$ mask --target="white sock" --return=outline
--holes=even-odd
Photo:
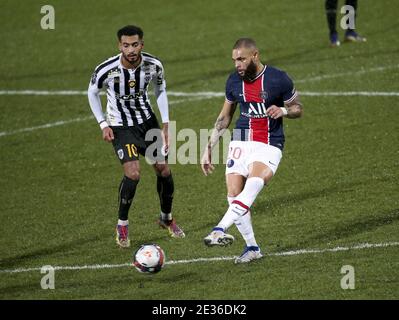
[[[170,213],[167,214],[162,212],[161,210],[160,217],[162,221],[171,221],[172,219],[172,214]]]
[[[235,213],[229,212],[229,209],[225,214],[224,216],[217,226],[218,228],[222,228],[225,232],[234,222],[234,221],[237,217],[237,215]],[[233,201],[236,197],[228,196],[227,195],[227,200],[229,204],[229,208]]]
[[[237,198],[232,196],[227,196],[227,200],[229,205],[230,206],[232,202]]]
[[[248,213],[238,218],[235,222],[235,224],[237,228],[241,234],[247,246],[258,246],[254,235],[250,211],[248,211]]]
[[[235,221],[236,226],[245,241],[247,246],[258,246],[255,239],[249,208],[252,205],[260,191],[261,191],[264,185],[263,179],[258,177],[253,177],[248,179],[242,192],[236,197],[235,201],[239,202],[244,205],[248,207],[248,212],[237,219]]]
[[[233,200],[224,216],[217,226],[225,231],[240,217],[246,214],[253,203],[257,195],[262,189],[264,185],[263,179],[258,177],[250,177],[246,182],[244,188],[240,194]],[[228,197],[228,202],[229,200],[233,197]],[[247,225],[246,221],[244,225]],[[244,220],[247,221],[247,219]],[[250,218],[249,221],[250,224]]]
[[[129,224],[128,220],[122,220],[118,219],[118,225],[125,226],[127,226]]]
[[[248,178],[242,191],[236,198],[234,201],[235,202],[241,203],[248,207],[248,208],[251,207],[257,196],[262,189],[264,185],[264,181],[262,178],[258,177],[250,177],[252,178]]]

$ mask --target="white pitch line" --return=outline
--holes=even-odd
[[[306,254],[319,254],[331,252],[338,252],[354,250],[358,250],[376,248],[392,247],[399,246],[399,242],[388,242],[386,243],[375,243],[377,244],[364,243],[351,246],[320,249],[303,249],[292,251],[278,252],[274,253],[266,254],[266,256],[290,256]],[[124,263],[122,264],[101,264],[77,266],[53,266],[54,270],[87,270],[106,269],[126,267],[133,265],[130,263]],[[165,263],[167,265],[184,264],[201,262],[224,261],[234,260],[236,256],[230,257],[221,257],[205,258],[201,258],[182,260],[172,260]],[[0,270],[0,273],[19,273],[35,271],[40,271],[43,267],[36,267],[34,268],[26,268],[10,269]]]
[[[327,91],[321,92],[317,92],[299,91],[298,93],[303,96],[399,96],[399,92],[395,91],[394,92],[376,91],[353,91],[331,92]],[[64,95],[77,96],[86,96],[88,91],[76,91],[72,90],[68,91],[51,91],[29,90],[0,90],[0,95],[36,95],[40,96],[53,95],[66,96]],[[220,97],[224,97],[226,93],[222,92],[212,92],[208,91],[202,92],[180,92],[168,91],[168,96],[181,97],[195,97],[199,100]],[[100,94],[104,95],[106,93],[102,92]],[[173,104],[173,100],[172,102],[169,104]]]
[[[359,91],[339,92],[316,92],[300,91],[298,92],[300,96],[370,96],[399,96],[399,92],[387,92]]]
[[[87,91],[71,90],[56,90],[52,91],[46,90],[0,90],[0,95],[32,95],[45,96],[49,95],[68,96],[87,96]],[[183,97],[224,97],[225,93],[223,92],[181,92],[167,91],[168,96]],[[102,90],[99,95],[105,95],[106,93]]]
[[[373,72],[383,71],[385,70],[399,68],[399,65],[394,65],[390,66],[383,66],[366,69],[355,71],[332,74],[328,74],[324,75],[301,79],[295,80],[294,83],[304,83],[308,82],[347,76],[361,75],[366,73]],[[74,96],[79,95],[87,96],[87,91],[75,90],[56,90],[52,91],[46,90],[28,90],[0,90],[0,95],[70,95]],[[221,92],[198,92],[194,93],[180,92],[176,92],[170,91],[167,95],[174,96],[206,96],[223,97],[225,93]],[[99,93],[104,96],[105,92],[104,92]]]
[[[5,136],[13,135],[15,134],[33,131],[35,130],[49,128],[63,125],[72,123],[77,122],[85,121],[94,118],[94,116],[87,116],[87,117],[71,119],[69,120],[63,120],[38,126],[19,129],[17,130],[0,132],[0,137]],[[193,98],[178,100],[169,102],[169,105],[173,105],[199,100],[208,99],[213,97],[193,97]]]
[[[87,116],[89,117],[78,118],[67,120],[63,120],[38,126],[25,128],[19,129],[17,130],[0,132],[0,137],[5,136],[7,136],[19,133],[34,131],[35,130],[49,128],[63,125],[75,122],[79,122],[88,120],[89,119],[93,118],[93,116]]]
[[[338,92],[312,92],[302,91],[298,93],[302,96],[375,96],[399,96],[399,92],[380,92],[360,91]],[[169,102],[170,105],[174,105],[194,101],[214,98],[217,97],[223,97],[226,95],[222,92],[195,92],[191,93],[187,92],[175,92],[171,91],[167,95],[179,97],[190,97],[189,99],[185,99],[172,101]],[[35,130],[54,127],[76,122],[84,121],[93,118],[93,116],[87,116],[89,117],[78,118],[67,120],[62,120],[55,122],[33,127],[23,128],[11,131],[6,131],[0,132],[0,137],[12,135],[20,133],[33,131]],[[36,91],[32,90],[12,91],[8,91],[0,90],[0,94],[19,95],[36,95],[34,94],[41,95],[86,95],[86,91]]]
[[[339,73],[333,74],[329,74],[318,76],[307,78],[296,80],[295,79],[294,83],[304,83],[314,81],[318,81],[326,79],[336,78],[338,77],[349,76],[360,75],[371,72],[382,71],[390,69],[398,68],[399,66],[399,65],[394,65],[392,66],[378,67],[367,69],[349,72]]]

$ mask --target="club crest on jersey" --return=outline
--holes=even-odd
[[[234,165],[234,161],[235,160],[229,159],[227,163],[227,167],[230,168]]]
[[[268,93],[265,91],[260,91],[259,95],[261,99],[266,100],[267,100],[268,96]]]
[[[130,88],[132,88],[136,85],[136,81],[134,80],[129,80],[128,83]]]
[[[121,159],[122,160],[124,156],[124,152],[123,149],[120,149],[117,151],[119,159]]]

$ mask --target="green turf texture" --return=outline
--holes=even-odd
[[[264,62],[284,70],[293,78],[299,92],[346,92],[350,91],[399,92],[398,71],[398,9],[387,0],[360,2],[357,25],[359,32],[367,37],[367,43],[345,44],[335,49],[328,48],[328,34],[323,1],[152,1],[50,1],[55,9],[56,29],[44,31],[40,27],[42,1],[0,1],[1,36],[0,90],[86,90],[94,66],[116,53],[116,30],[127,23],[141,25],[145,32],[145,50],[161,58],[164,64],[169,91],[195,92],[202,91],[223,92],[228,74],[233,71],[231,48],[237,37],[250,36],[256,39]],[[202,240],[219,220],[227,208],[223,164],[217,165],[214,175],[204,177],[198,165],[171,165],[176,187],[173,213],[187,234],[185,239],[171,239],[156,225],[159,209],[154,170],[142,161],[141,179],[130,213],[131,250],[118,249],[114,241],[118,186],[123,173],[111,145],[103,142],[94,118],[51,128],[0,136],[0,211],[1,217],[0,270],[39,267],[44,265],[73,266],[100,264],[122,264],[131,261],[134,249],[144,242],[156,242],[165,250],[168,261],[176,260],[240,255],[244,243],[234,226],[230,229],[237,241],[229,248],[206,248]],[[253,209],[254,230],[259,244],[266,254],[292,250],[349,246],[365,243],[385,243],[399,241],[398,134],[398,96],[302,96],[304,118],[297,120],[285,120],[286,146],[278,172],[269,186],[258,196]],[[290,256],[269,256],[252,264],[235,266],[231,260],[170,265],[157,275],[142,275],[130,267],[93,270],[55,271],[55,290],[43,290],[39,285],[43,275],[38,271],[19,273],[0,273],[0,299],[399,299],[399,247],[388,247]],[[0,133],[92,115],[85,96],[16,96],[0,95]],[[223,98],[213,98],[170,105],[170,118],[176,121],[178,129],[189,128],[197,131],[211,128],[223,103]],[[351,265],[355,268],[356,286],[355,290],[343,290],[340,286],[342,265]],[[300,81],[309,78],[342,73],[349,74],[316,81]],[[170,96],[170,102],[184,99]],[[380,71],[367,71],[380,67],[387,68]]]

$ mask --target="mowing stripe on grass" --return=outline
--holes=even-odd
[[[377,243],[373,244],[367,243],[358,244],[351,246],[320,249],[303,249],[292,251],[286,251],[267,254],[265,256],[292,256],[306,254],[319,254],[331,252],[339,252],[353,250],[358,250],[376,248],[392,247],[399,246],[399,242],[388,242],[386,243]],[[53,266],[54,270],[85,270],[108,269],[126,267],[131,266],[131,263],[125,263],[121,264],[101,264],[77,266]],[[172,260],[165,263],[167,265],[183,264],[203,262],[234,260],[237,256],[232,256],[230,257],[197,258],[196,259],[178,260]],[[0,270],[0,273],[19,273],[36,271],[40,271],[42,267],[34,267],[32,268],[26,268],[10,269]]]
[[[339,92],[310,92],[304,91],[299,93],[300,95],[305,96],[367,96],[371,97],[388,96],[399,96],[399,92],[379,92],[361,91]],[[175,92],[171,91],[167,95],[179,97],[189,97],[191,98],[179,100],[171,101],[168,104],[173,105],[200,100],[209,99],[216,97],[224,97],[224,92],[196,92],[192,93],[188,92]],[[49,128],[63,125],[71,123],[84,121],[93,118],[93,116],[89,116],[87,117],[78,118],[67,120],[63,120],[38,126],[18,129],[17,130],[0,132],[0,137],[33,131],[39,129]],[[46,91],[24,90],[19,91],[15,90],[8,91],[0,90],[0,94],[21,95],[73,95],[86,95],[87,91]]]

